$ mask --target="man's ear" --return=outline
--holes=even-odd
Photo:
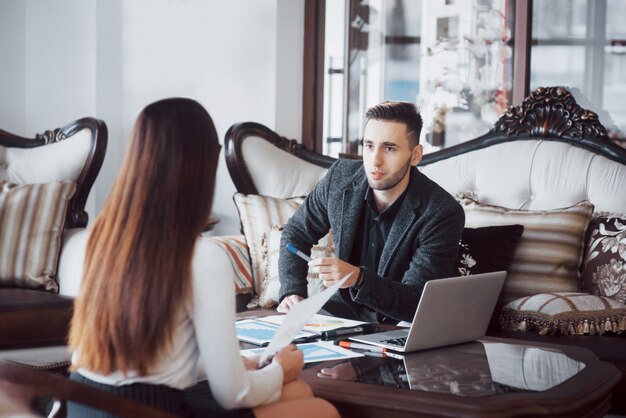
[[[418,144],[418,145],[414,147],[412,151],[411,164],[412,166],[416,166],[422,159],[423,155],[423,148],[422,144]]]

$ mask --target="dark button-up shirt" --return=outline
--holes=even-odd
[[[362,206],[355,243],[351,252],[350,263],[354,265],[371,269],[376,272],[378,271],[378,266],[384,246],[394,221],[404,198],[406,192],[401,195],[395,202],[381,213],[378,212],[376,205],[374,201],[372,189],[368,188],[365,197],[366,204]]]
[[[355,243],[351,252],[350,263],[373,271],[376,275],[384,246],[394,221],[406,194],[405,192],[391,205],[382,212],[379,213],[374,201],[372,189],[368,187],[365,197],[366,204],[362,206],[356,233]],[[359,314],[359,320],[370,322],[378,322],[376,312],[371,308],[363,306]],[[361,283],[357,282],[357,289]]]

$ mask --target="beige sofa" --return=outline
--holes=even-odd
[[[538,88],[519,106],[510,108],[485,135],[444,150],[426,155],[419,166],[420,170],[460,200],[466,210],[466,227],[480,228],[489,225],[525,224],[525,228],[508,269],[509,273],[489,334],[494,335],[589,347],[600,358],[614,363],[622,372],[626,373],[626,315],[623,304],[626,291],[626,263],[621,264],[626,256],[626,230],[592,240],[598,234],[626,225],[626,150],[610,140],[596,114],[578,106],[570,93],[562,87]],[[226,158],[229,171],[239,194],[235,196],[246,237],[239,237],[238,251],[244,255],[230,266],[220,266],[221,273],[240,282],[238,298],[242,309],[259,304],[269,307],[276,293],[275,250],[271,245],[272,233],[250,230],[275,227],[272,223],[285,221],[298,204],[297,198],[308,194],[334,160],[304,149],[297,141],[284,138],[260,124],[248,122],[233,125],[225,136]],[[626,413],[626,379],[616,390],[613,400],[615,411]],[[592,293],[603,294],[603,307],[595,317],[584,311]],[[613,283],[600,280],[608,270],[597,263],[601,259],[613,268]],[[267,212],[261,217],[248,214],[253,205],[263,206]],[[534,294],[544,294],[548,298],[531,307]],[[326,251],[333,243],[321,243],[314,251]],[[560,314],[558,303],[566,305],[569,312]],[[286,214],[276,214],[287,209],[287,203],[293,206]],[[618,283],[621,268],[623,283]]]

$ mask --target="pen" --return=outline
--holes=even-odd
[[[295,344],[313,342],[320,338],[319,337],[318,335],[313,335],[309,336],[301,337],[295,339],[290,343]]]
[[[289,242],[286,246],[287,250],[296,255],[300,257],[304,260],[308,262],[307,263],[311,261],[311,258],[302,252],[300,250],[290,243]]]
[[[361,326],[355,326],[357,327],[342,328],[334,330],[324,331],[320,333],[322,339],[326,340],[331,339],[335,337],[340,336],[357,333],[361,333],[365,331],[365,327]]]
[[[338,345],[341,347],[346,348],[352,348],[370,351],[372,352],[385,353],[387,352],[387,349],[383,347],[374,346],[366,344],[357,343],[349,341],[339,341]]]
[[[367,350],[358,350],[354,349],[353,351],[357,353],[361,354],[365,356],[382,358],[386,358],[388,354],[383,352],[383,353]]]

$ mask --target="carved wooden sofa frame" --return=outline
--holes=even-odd
[[[511,107],[495,124],[489,132],[475,139],[440,151],[425,155],[419,166],[423,172],[452,193],[467,191],[468,184],[455,184],[463,177],[458,168],[474,156],[499,150],[512,150],[527,143],[522,141],[534,141],[539,158],[542,152],[552,153],[575,148],[586,150],[593,154],[590,158],[595,163],[615,166],[622,177],[613,185],[606,185],[590,177],[583,188],[585,196],[555,196],[555,207],[532,207],[539,201],[527,196],[515,200],[515,193],[506,192],[506,173],[495,181],[503,183],[489,191],[477,190],[481,202],[517,209],[552,209],[568,207],[588,198],[596,207],[596,211],[626,213],[626,150],[610,140],[605,129],[594,112],[581,108],[570,93],[562,86],[535,89],[519,106]],[[295,140],[282,137],[263,125],[251,122],[234,124],[228,131],[225,138],[227,168],[239,193],[258,194],[281,198],[306,195],[333,162],[332,158],[309,151]],[[489,330],[490,335],[581,346],[591,349],[600,359],[611,361],[626,375],[626,339],[624,335],[581,336],[561,335],[540,335],[536,333]],[[283,177],[288,184],[292,179],[282,166],[287,164],[297,166],[291,171],[302,170],[312,173],[305,184],[276,185],[277,179]],[[626,413],[626,377],[613,394],[614,411]],[[267,150],[268,144],[283,150],[283,154],[272,162],[264,161],[260,155]],[[282,175],[274,175],[271,182],[266,180],[268,171],[283,170]],[[502,170],[515,169],[500,161],[491,161]],[[620,193],[620,184],[625,187]],[[559,155],[553,155],[558,161]]]
[[[70,320],[72,315],[74,290],[64,285],[62,276],[58,276],[60,294],[37,290],[0,286],[0,350],[27,348],[65,344]],[[0,146],[10,148],[35,149],[61,143],[68,147],[64,142],[69,138],[82,139],[84,135],[73,137],[78,133],[84,130],[88,131],[89,145],[81,144],[81,149],[86,149],[86,154],[79,157],[84,160],[72,163],[79,167],[79,175],[74,180],[76,184],[76,190],[68,204],[65,226],[65,231],[62,241],[63,247],[71,239],[75,232],[84,229],[88,222],[88,215],[85,208],[89,194],[102,165],[107,148],[107,128],[103,121],[89,117],[78,120],[60,128],[39,134],[31,139],[0,130]],[[58,158],[57,164],[70,164],[63,158],[70,159],[59,152],[57,147],[54,158]],[[55,178],[56,174],[50,173],[50,179],[40,178],[37,182],[59,181],[68,179]],[[45,166],[41,173],[49,169]],[[47,173],[40,175],[46,178]]]

